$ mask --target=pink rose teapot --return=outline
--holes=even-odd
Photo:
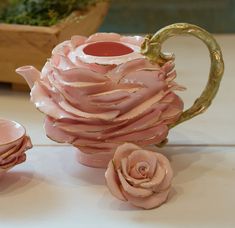
[[[183,23],[178,23],[166,27],[160,30],[154,35],[148,35],[144,38],[137,36],[130,37],[112,33],[98,33],[89,37],[75,36],[55,47],[41,72],[30,66],[25,66],[15,70],[24,77],[31,89],[31,99],[38,109],[46,115],[45,124],[45,130],[48,137],[55,141],[62,143],[69,143],[78,148],[78,160],[85,165],[96,167],[106,167],[117,147],[126,142],[130,142],[142,147],[152,144],[164,144],[170,128],[203,112],[209,106],[217,91],[223,74],[224,65],[220,48],[214,38],[207,32],[201,28],[194,25]],[[162,43],[168,38],[179,34],[190,34],[202,40],[207,46],[210,52],[211,66],[208,83],[201,95],[189,110],[183,111],[183,102],[174,91],[185,89],[174,81],[176,74],[174,70],[174,55],[161,52]]]

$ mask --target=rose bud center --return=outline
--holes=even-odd
[[[146,162],[140,162],[136,164],[136,169],[139,174],[144,178],[146,178],[148,174],[149,170],[149,164]]]

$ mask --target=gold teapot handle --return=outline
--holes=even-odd
[[[207,84],[200,96],[200,97],[196,99],[194,103],[189,109],[185,110],[177,121],[173,124],[169,126],[171,128],[204,112],[210,105],[217,92],[223,75],[224,69],[224,64],[222,55],[221,50],[218,44],[212,35],[203,29],[195,25],[186,23],[177,23],[165,27],[160,30],[153,35],[147,35],[143,44],[141,48],[141,53],[147,57],[150,61],[155,62],[162,65],[166,62],[174,59],[174,54],[161,53],[161,47],[164,41],[171,37],[176,35],[187,34],[193,35],[201,40],[205,43],[209,50],[211,62],[209,77]]]

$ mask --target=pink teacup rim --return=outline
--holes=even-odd
[[[23,139],[26,134],[26,130],[24,126],[15,121],[6,119],[0,119],[0,147],[2,146],[6,146],[16,142],[17,141]]]

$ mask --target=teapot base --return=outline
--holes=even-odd
[[[89,167],[98,168],[107,168],[109,162],[113,157],[114,152],[108,153],[107,152],[101,153],[95,153],[91,154],[82,152],[80,149],[76,148],[76,153],[77,161],[81,164]]]

